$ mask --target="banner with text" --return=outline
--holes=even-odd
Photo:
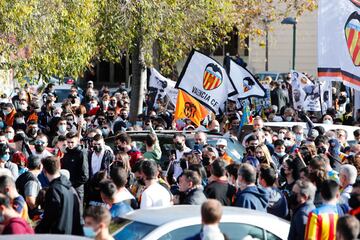
[[[224,109],[225,103],[229,94],[237,93],[231,80],[228,76],[224,68],[215,60],[195,50],[193,50],[190,54],[176,85],[175,87],[183,90],[196,99],[210,110],[217,114],[219,113],[220,109]]]
[[[360,90],[360,6],[360,0],[319,0],[318,21],[318,75],[320,79],[343,81],[345,85],[355,88],[356,90]]]

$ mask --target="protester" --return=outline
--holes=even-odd
[[[4,226],[2,233],[4,235],[13,234],[11,235],[20,234],[34,234],[34,231],[23,218],[21,218],[19,213],[13,209],[10,198],[7,196],[1,193],[0,196],[0,215],[2,216],[2,220],[1,222]]]
[[[85,224],[83,228],[85,237],[92,238],[96,240],[111,240],[115,239],[110,235],[109,229],[111,221],[111,216],[109,212],[109,210],[102,206],[93,206],[86,209],[86,210],[84,214],[84,220]]]
[[[179,178],[179,187],[180,195],[179,204],[200,205],[204,202],[205,202],[207,198],[203,192],[203,188],[201,185],[201,179],[198,173],[194,171],[189,170],[185,170]]]
[[[219,225],[222,215],[222,206],[220,202],[216,200],[212,199],[210,199],[203,203],[201,207],[201,220],[203,225],[200,233],[192,237],[187,239],[188,240],[198,240],[202,239],[213,240],[224,240],[226,239],[224,235],[221,231],[219,227]]]
[[[347,216],[340,217],[337,222],[337,226],[336,237],[337,240],[351,240],[358,239],[360,235],[360,224],[358,220],[354,217],[350,215],[345,215]]]
[[[80,201],[76,193],[75,189],[72,188],[71,183],[65,176],[60,174],[60,162],[54,157],[47,157],[42,160],[43,170],[50,183],[48,190],[46,192],[44,206],[44,212],[43,217],[34,230],[38,233],[69,234],[76,235],[83,235],[83,231],[80,220],[81,216],[80,215]]]

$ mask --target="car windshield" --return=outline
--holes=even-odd
[[[117,240],[130,239],[135,240],[139,240],[143,238],[157,227],[156,225],[152,225],[136,221],[124,220],[122,218],[122,221],[120,225],[122,226],[119,231],[112,236]]]
[[[268,76],[269,76],[274,80],[276,80],[277,76],[277,74],[262,73],[258,74],[255,75],[261,80],[263,80]]]
[[[58,98],[57,97],[57,102],[62,102],[66,99],[67,99],[70,93],[70,89],[56,89],[56,91],[55,92]]]

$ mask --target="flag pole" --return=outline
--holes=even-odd
[[[317,80],[319,85],[319,93],[320,99],[319,97],[320,102],[320,106],[321,116],[323,116],[323,110],[322,97],[321,84],[319,80]]]

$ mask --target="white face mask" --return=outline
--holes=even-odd
[[[323,121],[323,125],[324,124],[330,125],[334,123],[330,120],[328,119],[327,119]]]
[[[285,134],[281,133],[278,134],[278,139],[283,140],[285,136]]]
[[[292,117],[290,116],[291,117],[287,117],[284,119],[288,122],[292,121]]]
[[[65,125],[59,125],[58,129],[60,130],[58,131],[63,133],[67,131],[66,130],[67,126]]]
[[[289,140],[285,140],[284,143],[285,147],[289,147],[292,146],[292,142]]]

